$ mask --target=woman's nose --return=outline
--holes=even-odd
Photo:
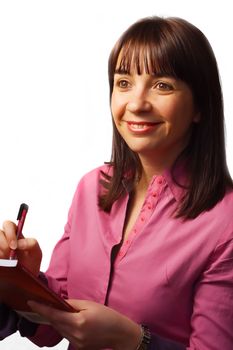
[[[151,111],[152,106],[150,101],[145,98],[146,97],[140,96],[142,97],[136,97],[131,99],[127,104],[127,110],[131,112],[132,113],[147,112]]]

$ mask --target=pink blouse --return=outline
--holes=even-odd
[[[111,256],[113,247],[121,242],[129,194],[114,203],[110,214],[101,211],[98,206],[98,201],[100,170],[107,170],[105,166],[94,170],[84,176],[79,183],[70,209],[64,234],[54,249],[49,268],[46,274],[50,287],[65,298],[94,300],[115,309],[138,323],[146,324],[155,334],[183,343],[189,350],[233,350],[233,191],[229,191],[221,201],[212,209],[199,215],[196,219],[188,220],[174,218],[172,215],[183,193],[181,188],[174,183],[168,170],[162,176],[154,176],[148,189],[144,204],[129,237],[121,247],[112,267]],[[51,329],[41,326],[32,340],[40,346],[54,344],[60,340]]]

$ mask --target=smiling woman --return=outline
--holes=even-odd
[[[38,325],[30,324],[3,305],[4,314],[0,314],[0,336],[4,337],[17,330],[39,346],[54,346],[63,338],[70,340],[69,350],[86,349],[143,350],[148,349],[233,350],[233,220],[233,184],[227,168],[225,153],[223,104],[217,64],[209,43],[199,29],[183,19],[151,17],[140,20],[127,29],[115,45],[109,59],[109,72],[110,94],[113,129],[113,143],[111,161],[91,171],[82,178],[75,193],[70,209],[64,234],[55,247],[48,270],[39,275],[50,288],[67,300],[77,312],[72,313],[62,312],[46,305],[34,303],[29,304],[33,311],[39,313],[51,325]],[[32,248],[39,251],[39,246],[34,241],[34,248],[28,244],[28,238],[22,238],[18,246],[18,258],[35,271],[39,271],[39,262],[33,259]],[[15,226],[8,222],[0,233],[0,257],[5,259],[15,238]]]
[[[162,123],[154,128],[158,135],[162,128],[168,137],[163,146],[169,145],[170,152],[166,152],[166,160],[162,153],[166,151],[166,147],[152,157],[158,169],[152,168],[151,173],[160,171],[173,163],[177,155],[186,157],[189,164],[189,170],[186,176],[190,177],[189,182],[189,190],[178,211],[178,216],[193,218],[205,210],[212,208],[223,196],[228,186],[232,186],[232,181],[229,174],[226,163],[222,94],[217,64],[213,51],[207,39],[200,30],[183,19],[175,18],[164,19],[151,17],[135,23],[123,34],[114,47],[109,58],[109,79],[112,113],[114,119],[116,108],[120,115],[125,104],[132,109],[130,121],[139,121],[138,112],[132,112],[141,104],[153,113],[147,112],[147,119],[151,121],[155,118]],[[106,186],[111,188],[106,196],[101,197],[101,204],[104,210],[110,210],[112,203],[124,191],[120,180],[125,173],[129,172],[133,175],[128,179],[131,184],[140,177],[143,169],[139,155],[127,146],[127,141],[119,134],[119,124],[113,123],[114,139],[112,154],[112,163],[115,168],[110,183]],[[145,120],[145,112],[141,111],[141,119]],[[160,138],[155,137],[153,143],[159,142]],[[130,111],[126,109],[128,121]],[[178,143],[174,144],[176,134]],[[144,87],[141,85],[144,77]]]

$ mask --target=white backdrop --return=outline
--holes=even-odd
[[[191,2],[184,0],[149,1],[129,0],[106,1],[100,0],[71,1],[67,0],[0,0],[0,157],[1,161],[0,174],[0,223],[6,219],[16,219],[19,204],[25,201],[30,207],[24,231],[26,235],[35,236],[39,241],[43,251],[42,270],[46,269],[54,245],[62,234],[71,200],[78,181],[83,174],[109,159],[111,144],[111,126],[108,102],[107,62],[109,52],[119,35],[134,21],[144,16],[155,15],[183,17],[199,27],[207,36],[215,52],[219,65],[224,93],[227,136],[227,154],[230,171],[233,176],[233,160],[230,154],[233,144],[232,70],[233,55],[231,47],[232,19],[229,1],[197,0]],[[0,342],[0,349],[5,350],[13,350],[17,346],[17,350],[32,350],[37,348],[26,339],[22,339],[16,334]],[[66,349],[67,342],[63,341],[53,349]]]

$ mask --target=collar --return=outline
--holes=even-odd
[[[163,176],[171,191],[173,195],[178,202],[182,200],[182,199],[185,195],[188,189],[188,178],[186,162],[183,160],[182,162],[181,160],[174,165],[169,169],[166,169],[163,174]]]
[[[187,166],[185,160],[183,159],[184,160],[180,160],[170,168],[164,170],[162,174],[160,175],[154,175],[151,180],[149,187],[153,187],[153,183],[154,183],[156,179],[160,178],[163,179],[163,183],[168,185],[173,195],[177,202],[181,201],[185,194],[186,194],[188,187],[188,183]],[[122,182],[125,189],[128,194],[133,189],[133,185],[130,185],[128,179],[130,174],[126,174],[123,179]]]

